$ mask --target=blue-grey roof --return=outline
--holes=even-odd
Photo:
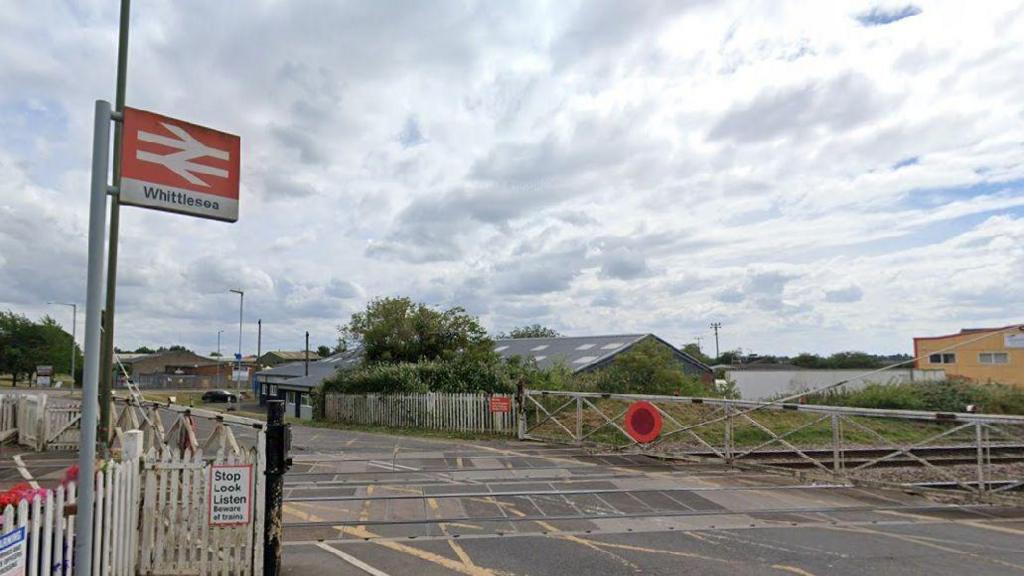
[[[256,372],[255,377],[258,381],[273,378],[274,380],[285,379],[283,383],[287,386],[314,388],[337,371],[357,367],[362,360],[363,352],[360,346],[355,348],[330,356],[315,362],[310,362],[308,376],[305,373],[305,362],[295,362],[279,365],[267,370]]]
[[[560,364],[564,365],[574,372],[582,372],[600,367],[611,361],[613,357],[627,350],[644,339],[653,338],[670,348],[686,365],[688,373],[710,372],[710,368],[661,339],[651,334],[626,334],[616,335],[506,339],[495,340],[495,351],[506,359],[516,356],[533,359],[541,369],[548,369]]]

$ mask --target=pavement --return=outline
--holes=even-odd
[[[1024,574],[1024,507],[938,504],[917,495],[834,484],[805,484],[790,476],[737,470],[726,466],[657,460],[641,455],[592,453],[579,449],[510,440],[457,441],[294,426],[292,455],[295,463],[285,480],[285,515],[283,567],[284,575],[562,575],[677,574],[710,575],[999,575]],[[75,453],[33,453],[6,445],[0,455],[0,489],[30,477],[44,486],[56,486]],[[251,429],[235,428],[239,441],[249,445],[255,437]]]

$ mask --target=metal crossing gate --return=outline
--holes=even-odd
[[[976,494],[1006,493],[1024,487],[1020,466],[1024,459],[1024,416],[872,409],[690,397],[527,390],[522,395],[519,438],[575,445],[596,445],[650,455],[708,458],[733,464],[776,468],[844,480],[964,490]],[[662,429],[653,439],[638,437],[627,416],[637,403],[649,404]]]

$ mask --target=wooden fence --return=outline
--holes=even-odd
[[[466,432],[481,432],[513,435],[517,432],[515,403],[513,395],[497,394],[447,394],[439,393],[392,395],[376,394],[355,395],[331,393],[325,395],[323,416],[327,421],[351,424],[381,426],[395,428],[417,428]],[[495,407],[508,406],[508,412],[492,412],[492,399]]]
[[[4,422],[13,421],[18,435],[18,443],[38,451],[44,451],[49,449],[64,450],[77,450],[80,442],[81,406],[79,402],[63,398],[49,399],[48,394],[40,394],[0,395],[0,434],[6,431]],[[12,413],[8,416],[9,409]]]
[[[176,574],[262,576],[262,543],[264,516],[264,499],[258,495],[255,499],[249,524],[212,526],[208,521],[210,501],[210,471],[212,465],[253,465],[252,494],[263,495],[265,462],[262,450],[252,449],[237,453],[220,451],[214,460],[205,459],[202,451],[180,453],[172,451],[150,449],[145,458],[143,469],[143,512],[140,531],[141,541],[132,542],[139,550],[139,574]]]
[[[122,403],[115,411],[114,453],[120,453],[120,461],[103,460],[96,475],[93,558],[92,573],[99,576],[134,576],[138,574],[169,574],[257,576],[263,574],[263,533],[265,513],[265,432],[260,421],[172,405]],[[42,490],[25,500],[0,512],[0,535],[24,528],[26,576],[74,576],[75,515],[66,505],[77,502],[74,482],[53,490]],[[79,415],[77,404],[48,402],[44,395],[15,398],[16,409],[7,415],[7,398],[0,395],[0,428],[8,416],[23,424],[12,432],[36,449],[77,444]],[[248,523],[210,526],[211,471],[215,465],[250,465],[251,490]],[[230,427],[255,429],[256,441],[253,448],[241,447]],[[206,420],[207,426],[200,428],[197,421]]]
[[[25,575],[30,576],[51,575],[72,575],[72,553],[74,546],[74,516],[64,517],[64,505],[75,503],[75,483],[70,483],[66,486],[60,486],[54,491],[46,491],[46,495],[37,494],[30,500],[22,500],[16,507],[9,505],[3,510],[1,533],[8,534],[18,529],[24,529],[26,568]]]

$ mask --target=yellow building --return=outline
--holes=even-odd
[[[1024,387],[1024,325],[1015,325],[1010,327],[975,329],[964,329],[956,334],[940,336],[914,338],[916,367],[920,369],[944,369],[948,377],[961,377],[980,383],[995,382]]]

